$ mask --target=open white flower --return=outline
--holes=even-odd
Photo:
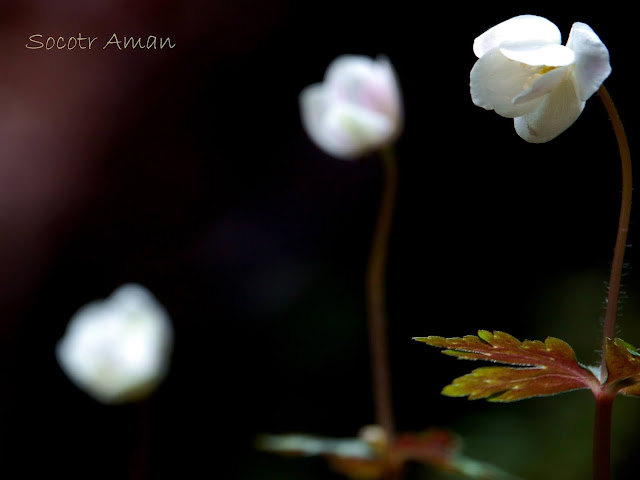
[[[169,358],[173,344],[173,329],[168,314],[148,290],[137,284],[127,284],[119,288],[106,300],[89,303],[80,309],[70,320],[65,334],[56,346],[56,357],[62,369],[75,384],[100,402],[112,404],[138,400],[150,394],[166,375],[169,365]]]
[[[515,129],[522,138],[533,143],[547,142],[557,136],[573,124],[583,110],[586,100],[594,94],[611,72],[608,49],[588,25],[578,22],[573,25],[566,46],[561,45],[561,34],[556,25],[542,17],[531,15],[521,15],[498,24],[475,39],[473,49],[478,59],[471,71],[470,82],[472,100],[475,104],[505,117],[514,118]]]
[[[374,60],[365,56],[351,55],[342,55],[334,60],[327,69],[323,83],[314,84],[307,87],[301,92],[299,99],[303,126],[312,140],[325,152],[340,159],[354,159],[367,154],[393,142],[401,133],[403,122],[403,111],[400,91],[394,70],[387,58],[381,57]]]

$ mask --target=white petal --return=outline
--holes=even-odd
[[[368,57],[356,55],[342,55],[334,60],[328,67],[325,76],[325,84],[332,97],[332,101],[339,101],[353,104],[363,108],[382,113],[393,119],[402,119],[401,97],[395,71],[386,57],[382,56],[375,60]]]
[[[473,50],[476,56],[480,58],[492,49],[499,46],[503,41],[523,41],[528,40],[559,44],[561,43],[561,33],[555,24],[543,17],[532,15],[520,15],[505,21],[491,28],[474,40]]]
[[[359,55],[346,54],[338,57],[329,64],[325,73],[324,82],[332,84],[348,84],[354,81],[360,81],[374,76],[375,64],[374,60],[370,57]]]
[[[477,60],[470,73],[470,87],[472,99],[475,104],[489,110],[494,110],[499,114],[509,118],[522,116],[536,108],[541,99],[534,100],[524,103],[514,104],[513,100],[527,90],[533,84],[536,79],[535,75],[540,67],[531,67],[505,57],[498,48],[494,48]]]
[[[396,72],[389,60],[386,56],[377,56],[375,67],[377,73],[378,85],[383,93],[380,97],[381,99],[378,105],[378,110],[384,113],[397,123],[396,128],[401,131],[403,122],[403,103]]]
[[[590,27],[583,23],[578,22],[573,25],[567,44],[568,47],[574,50],[576,58],[576,65],[575,72],[576,84],[580,100],[585,101],[598,90],[598,89],[611,72],[611,67],[609,61],[609,53],[606,47],[600,39]]]
[[[574,62],[575,56],[573,50],[565,46],[556,44],[537,41],[506,41],[499,46],[500,50],[507,58],[533,66],[543,66],[556,67],[569,65]]]
[[[352,103],[366,108],[375,109],[380,101],[384,102],[384,98],[386,85],[385,80],[380,78],[376,62],[369,57],[357,55],[341,55],[331,62],[327,68],[324,79],[324,84],[331,97],[332,102],[336,101]]]
[[[529,89],[514,98],[513,103],[517,105],[518,104],[525,103],[543,96],[547,94],[558,85],[569,77],[572,73],[571,65],[564,67],[559,67],[539,76],[533,83]]]
[[[324,123],[325,129],[335,138],[340,140],[343,156],[334,154],[337,158],[353,159],[378,149],[394,140],[396,136],[394,125],[385,115],[349,104],[343,103],[334,103],[327,113]]]
[[[525,140],[532,143],[543,143],[551,140],[560,134],[573,124],[583,110],[585,102],[578,100],[573,82],[567,79],[558,85],[547,95],[543,97],[543,101],[535,111],[514,119],[515,131]]]
[[[305,130],[313,142],[324,151],[338,158],[348,158],[352,156],[352,148],[350,144],[341,139],[341,135],[335,135],[328,132],[325,124],[325,120],[330,107],[330,97],[324,84],[317,83],[306,87],[301,93],[299,97],[302,124]]]

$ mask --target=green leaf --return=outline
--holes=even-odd
[[[257,445],[259,449],[276,453],[293,456],[334,456],[350,458],[362,460],[372,460],[376,458],[375,450],[368,444],[359,438],[333,438],[304,434],[287,434],[283,435],[260,435],[257,440]]]
[[[607,380],[604,387],[623,395],[636,396],[640,396],[640,354],[634,346],[619,338],[613,340],[608,338],[606,344],[606,352]]]
[[[377,479],[388,478],[401,472],[407,462],[416,462],[471,480],[519,480],[514,477],[491,465],[471,459],[460,454],[460,442],[458,437],[447,430],[433,428],[421,433],[398,433],[390,443],[380,426],[363,427],[359,436],[355,438],[332,438],[303,434],[275,435],[263,435],[258,438],[257,447],[263,450],[290,456],[324,456],[334,470],[352,479]]]
[[[566,342],[550,336],[544,342],[526,340],[522,342],[505,332],[480,330],[477,336],[471,335],[460,338],[446,338],[434,336],[414,338],[415,340],[444,349],[443,353],[462,359],[471,360],[482,360],[517,366],[515,367],[482,367],[456,379],[442,390],[443,395],[459,397],[466,396],[470,399],[486,399],[496,402],[509,402],[539,396],[546,396],[579,389],[588,388],[595,392],[599,391],[601,387],[598,378],[588,369],[577,362],[573,349]]]

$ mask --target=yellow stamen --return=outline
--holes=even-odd
[[[548,66],[544,65],[538,73],[541,75],[543,75],[559,67],[552,66]]]

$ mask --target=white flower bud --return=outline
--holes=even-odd
[[[386,146],[398,138],[403,126],[403,110],[401,96],[395,73],[388,59],[381,57],[375,60],[364,56],[344,55],[335,59],[328,67],[323,82],[308,86],[300,94],[300,105],[303,126],[310,137],[323,151],[339,159],[355,159]]]
[[[168,314],[148,290],[137,284],[128,284],[119,288],[107,299],[90,303],[80,309],[70,320],[65,334],[56,346],[56,357],[62,369],[77,386],[102,403],[112,404],[138,400],[150,394],[166,375],[173,343],[173,328]]]

